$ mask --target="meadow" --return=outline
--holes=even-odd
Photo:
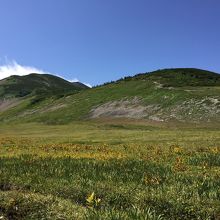
[[[196,125],[163,125],[135,121],[131,122],[121,120],[113,121],[104,121],[76,122],[66,125],[45,125],[37,123],[0,125],[0,219],[16,220],[21,219],[114,219],[146,219],[150,220],[175,219],[220,219],[220,130],[218,126]]]

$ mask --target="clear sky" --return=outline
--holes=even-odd
[[[151,71],[157,69],[179,67],[193,67],[220,72],[220,0],[0,0],[0,70],[15,64],[19,66],[29,66],[62,76],[67,79],[75,79],[95,85],[108,81],[114,80],[126,75],[132,75],[136,73]]]

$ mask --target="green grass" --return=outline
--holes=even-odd
[[[220,213],[220,132],[219,127],[194,127],[189,125],[172,127],[163,127],[141,122],[118,121],[107,121],[105,122],[77,122],[67,125],[49,125],[36,124],[0,125],[0,216],[4,219],[152,219],[219,219]],[[94,191],[94,197],[90,202],[86,201]]]

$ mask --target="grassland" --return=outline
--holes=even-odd
[[[0,219],[7,219],[131,219],[220,219],[220,131],[217,124],[216,127],[210,126],[168,125],[153,124],[135,121],[126,121],[122,121],[77,122],[67,125],[44,125],[35,123],[27,124],[0,125]]]

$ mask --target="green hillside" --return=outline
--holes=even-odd
[[[45,93],[43,94],[49,94],[53,93],[53,94],[69,92],[79,91],[88,87],[83,84],[77,83],[72,83],[63,79],[59,77],[47,74],[39,74],[34,73],[24,76],[11,76],[0,81],[0,97],[8,98],[9,97],[23,97],[31,94],[34,95]]]
[[[209,71],[190,68],[179,68],[175,69],[167,69],[159,70],[148,74],[146,73],[142,74],[138,74],[131,79],[135,80],[149,80],[153,81],[156,80],[163,84],[166,87],[173,86],[173,87],[194,86],[220,86],[220,75]]]
[[[168,69],[155,71],[150,73],[138,74],[132,77],[126,77],[117,81],[109,83],[87,90],[81,91],[75,94],[71,94],[60,97],[49,96],[40,102],[33,103],[33,99],[28,98],[21,104],[11,108],[4,112],[0,113],[0,121],[37,121],[47,123],[68,123],[75,120],[84,120],[102,118],[125,118],[142,119],[160,122],[176,121],[181,122],[218,122],[220,119],[220,75],[212,72],[196,69],[186,69],[180,68],[178,69]]]

